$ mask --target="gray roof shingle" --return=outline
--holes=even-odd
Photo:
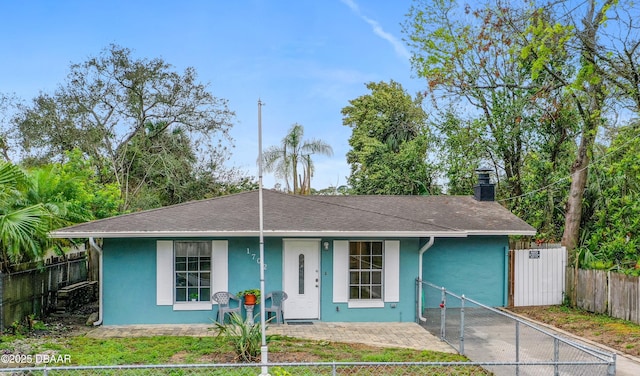
[[[264,236],[393,236],[402,237],[431,236],[504,235],[533,235],[536,230],[496,202],[480,202],[469,196],[302,196],[285,194],[271,190],[263,190],[264,216]],[[257,236],[259,231],[258,190],[133,213],[85,223],[57,230],[51,233],[52,237],[76,238],[89,237],[142,237]]]

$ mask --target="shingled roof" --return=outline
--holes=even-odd
[[[290,195],[271,190],[263,190],[264,236],[331,236],[424,237],[428,236],[447,237],[465,237],[471,235],[534,235],[536,230],[496,202],[478,201],[470,196],[311,196]],[[79,238],[92,237],[103,238],[162,237],[220,237],[259,236],[258,190],[231,195],[191,202],[84,223],[54,231],[49,236],[57,238]]]

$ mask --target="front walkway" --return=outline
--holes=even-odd
[[[371,346],[408,348],[422,350],[429,350],[450,353],[456,353],[449,345],[435,337],[416,323],[356,323],[334,322],[312,322],[314,323],[276,325],[272,324],[267,327],[267,335],[277,335],[323,341],[367,344]],[[161,325],[141,325],[101,326],[87,333],[87,337],[98,338],[125,337],[156,336],[216,336],[217,332],[212,324],[179,324],[173,325],[163,324]]]

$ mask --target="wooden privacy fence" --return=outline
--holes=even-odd
[[[575,270],[571,268],[567,268],[567,283],[570,289],[575,285],[576,293],[576,302],[577,306],[588,311],[605,314],[614,317],[634,322],[640,324],[640,278],[626,275],[609,271],[597,270],[588,270],[578,269],[576,281]]]
[[[88,267],[86,253],[82,252],[64,259],[51,258],[45,266],[39,268],[34,265],[27,266],[24,270],[8,273],[0,273],[0,333],[13,323],[22,320],[25,316],[33,314],[41,318],[56,307],[55,294],[61,288],[74,283],[87,280],[87,271]]]
[[[555,305],[562,304],[565,290],[565,271],[567,260],[566,248],[561,247],[553,248],[538,248],[514,250],[510,250],[509,257],[509,306],[522,306]]]

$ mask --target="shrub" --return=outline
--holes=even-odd
[[[245,362],[251,362],[257,360],[261,349],[261,325],[258,323],[252,325],[242,319],[241,315],[233,312],[230,317],[230,323],[226,325],[218,322],[215,323],[218,330],[218,336],[223,335],[227,338],[233,347],[236,354],[236,359]]]

